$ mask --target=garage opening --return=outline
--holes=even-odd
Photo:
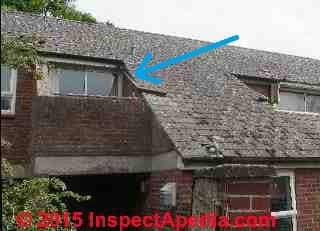
[[[114,174],[110,175],[99,175],[77,176],[68,176],[60,178],[66,183],[68,189],[83,195],[90,195],[91,197],[90,201],[80,202],[73,202],[71,201],[67,202],[69,212],[83,212],[82,216],[84,224],[78,230],[103,230],[100,228],[95,227],[88,229],[89,223],[89,213],[92,212],[91,214],[108,216],[112,215],[118,217],[121,215],[133,216],[134,215],[141,215],[143,203],[144,205],[145,196],[142,184],[146,176],[139,174]],[[114,230],[119,230],[119,227],[111,229]]]

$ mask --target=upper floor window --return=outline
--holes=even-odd
[[[83,95],[87,96],[91,95],[100,96],[113,96],[117,95],[118,91],[118,85],[117,76],[105,70],[101,69],[81,69],[61,68],[57,68],[52,71],[53,76],[52,77],[53,81],[52,85],[54,93],[64,95]]]
[[[320,93],[319,95],[304,93],[294,92],[284,91],[280,91],[280,98],[279,109],[283,110],[294,111],[305,112],[309,112],[320,113]]]
[[[7,65],[1,64],[1,113],[9,114],[13,114],[15,111],[16,87],[17,70],[11,68]]]

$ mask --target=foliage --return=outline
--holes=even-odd
[[[2,159],[1,162],[1,176],[12,176],[13,174],[13,168],[10,164],[6,159]]]
[[[89,13],[80,12],[80,11],[75,8],[75,6],[69,6],[71,7],[66,7],[63,12],[62,11],[60,16],[61,16],[66,19],[79,21],[86,22],[95,23],[97,22],[95,18]]]
[[[53,16],[57,17],[61,17],[67,19],[95,23],[96,20],[91,14],[82,12],[76,9],[72,3],[75,0],[1,0],[1,9],[24,11],[25,12],[30,12],[39,14],[48,13]]]
[[[29,36],[9,37],[5,34],[1,34],[1,63],[6,64],[13,68],[18,69],[22,69],[28,71],[34,72],[35,79],[41,79],[42,75],[42,71],[35,69],[39,64],[43,63],[38,54],[36,47],[37,39],[35,35]]]
[[[277,97],[271,96],[269,98],[266,106],[267,110],[271,111],[275,111],[278,107],[278,101]]]
[[[36,230],[36,227],[24,228],[18,228],[15,223],[15,217],[18,212],[23,211],[33,212],[33,225],[37,222],[37,214],[39,211],[52,212],[64,212],[67,208],[65,202],[66,199],[71,199],[80,202],[91,198],[88,196],[82,196],[66,189],[64,182],[56,178],[34,178],[6,181],[6,183],[2,177],[2,184],[3,188],[2,193],[2,221],[7,230],[18,231],[22,230],[27,231],[31,231]],[[8,172],[8,169],[13,169],[7,161],[2,159],[1,172]],[[61,228],[58,230],[71,230],[71,228]],[[53,230],[51,227],[46,230]]]

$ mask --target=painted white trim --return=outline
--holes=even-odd
[[[273,167],[280,170],[281,169],[297,169],[301,168],[306,169],[320,169],[320,161],[317,165],[317,162],[313,162],[313,163],[297,163],[290,164],[292,163],[282,164],[278,164],[270,165]],[[215,165],[195,165],[189,164],[191,165],[185,165],[182,160],[181,163],[181,165],[179,165],[181,170],[196,170],[206,168],[211,168],[217,166]],[[257,165],[259,165],[258,163]]]
[[[308,112],[296,111],[292,111],[286,110],[276,109],[276,111],[290,113],[300,114],[311,115],[319,115],[319,113],[313,112]]]
[[[118,76],[117,81],[117,89],[118,87],[117,92],[118,97],[122,97],[123,95],[123,75],[121,74],[116,75]]]
[[[320,161],[318,164],[314,163],[309,163],[303,164],[305,163],[297,164],[283,164],[273,165],[274,168],[279,169],[297,169],[301,168],[316,169],[320,169]]]
[[[275,212],[271,212],[271,215],[276,217],[279,218],[287,218],[292,217],[297,215],[297,211],[293,210],[289,210],[291,211],[285,211]]]
[[[16,97],[17,79],[17,70],[12,68],[10,70],[10,92],[1,92],[1,96],[4,95],[8,95],[12,98],[10,104],[10,110],[1,110],[1,114],[6,115],[11,115],[15,114]]]
[[[277,176],[289,176],[290,178],[290,188],[292,204],[292,210],[287,211],[271,212],[271,215],[281,218],[292,217],[293,229],[293,231],[297,231],[297,212],[296,201],[295,182],[295,174],[293,170],[283,169],[278,169],[277,171],[276,169]]]
[[[282,91],[296,93],[303,93],[315,95],[320,95],[320,88],[317,88],[315,89],[316,86],[315,85],[311,85],[312,89],[311,87],[310,89],[310,85],[306,85],[299,83],[299,86],[289,86],[288,83],[283,82],[279,84]]]
[[[86,69],[85,71],[84,86],[84,90],[85,92],[84,93],[86,97],[88,94],[88,73]]]

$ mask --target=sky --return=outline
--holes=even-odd
[[[219,1],[215,0],[115,0],[111,1],[103,0],[77,0],[76,3],[77,8],[90,13],[100,21],[110,21],[118,27],[190,38],[202,40],[210,42],[214,42],[236,34],[240,35],[240,39],[232,44],[237,46],[283,53],[312,58],[320,59],[320,0],[223,0]]]

